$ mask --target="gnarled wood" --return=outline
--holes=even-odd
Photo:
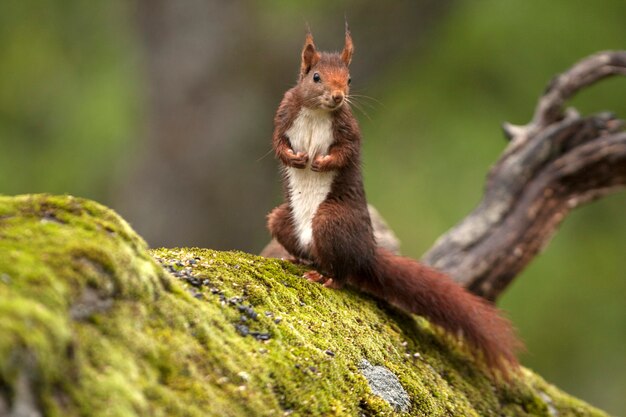
[[[456,226],[440,238],[424,257],[423,261],[449,274],[473,292],[493,301],[549,241],[566,215],[574,208],[620,189],[626,186],[626,133],[622,131],[625,124],[610,114],[600,114],[584,118],[573,109],[563,110],[564,102],[581,89],[611,75],[626,75],[626,51],[598,53],[583,60],[552,81],[539,101],[531,122],[524,126],[504,125],[505,134],[512,140],[489,173],[484,197],[478,207]]]

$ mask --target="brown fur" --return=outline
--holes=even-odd
[[[396,256],[383,249],[378,249],[376,255],[375,269],[369,273],[351,275],[348,282],[359,289],[374,295],[384,294],[384,299],[402,309],[428,318],[431,322],[440,326],[453,335],[459,336],[468,343],[470,350],[493,370],[500,372],[506,378],[511,370],[518,367],[515,351],[522,348],[508,320],[502,316],[496,308],[487,301],[466,291],[446,275],[409,258]]]
[[[484,300],[469,293],[445,275],[410,259],[396,256],[377,248],[367,207],[361,172],[359,127],[347,103],[342,102],[337,108],[328,109],[332,96],[341,93],[348,97],[349,66],[353,49],[351,36],[347,30],[344,50],[338,54],[320,53],[315,49],[312,36],[308,34],[303,50],[301,70],[298,84],[286,93],[277,111],[274,121],[273,146],[277,157],[284,166],[317,171],[337,171],[330,191],[315,213],[312,224],[313,238],[310,247],[302,248],[295,233],[292,220],[290,191],[285,179],[284,187],[286,202],[272,211],[268,217],[268,226],[272,235],[293,256],[311,262],[336,288],[348,283],[412,313],[423,315],[452,334],[466,340],[476,357],[480,358],[492,369],[506,375],[518,366],[515,352],[520,346],[508,321],[499,314],[498,310]],[[329,110],[332,114],[332,128],[334,140],[326,155],[307,155],[293,152],[286,133],[303,107]],[[321,78],[321,82],[315,82],[313,77],[316,72]],[[312,279],[320,280],[319,274],[311,274]],[[311,166],[307,169],[307,163],[312,157]]]

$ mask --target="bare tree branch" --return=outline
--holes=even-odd
[[[625,124],[608,113],[583,118],[573,109],[563,110],[564,102],[583,88],[611,75],[626,75],[626,51],[598,53],[581,61],[552,81],[539,101],[532,119],[526,126],[516,126],[506,123],[502,126],[511,142],[489,173],[484,197],[478,207],[456,226],[440,238],[424,257],[424,262],[446,272],[473,292],[493,301],[549,241],[566,215],[574,208],[620,189],[626,186],[626,133],[622,131]]]

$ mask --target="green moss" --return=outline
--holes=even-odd
[[[183,416],[276,416],[289,415],[326,416],[395,416],[390,405],[372,393],[357,366],[364,359],[392,370],[412,399],[410,415],[454,416],[525,415],[549,416],[551,406],[562,416],[600,416],[604,414],[554,388],[526,369],[511,385],[495,384],[453,343],[420,318],[414,318],[355,291],[333,291],[300,278],[304,270],[289,263],[236,252],[218,252],[205,249],[160,249],[149,252],[144,242],[113,211],[89,201],[66,196],[36,196],[0,197],[0,399],[11,401],[20,396],[24,379],[38,406],[51,416]]]

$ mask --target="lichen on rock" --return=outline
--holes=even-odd
[[[0,415],[22,412],[45,416],[400,416],[389,403],[373,392],[359,366],[364,359],[374,366],[384,366],[402,385],[410,401],[405,415],[462,416],[604,416],[602,412],[559,391],[526,369],[509,384],[492,381],[457,344],[421,318],[411,317],[379,301],[352,290],[333,291],[301,279],[302,269],[289,263],[238,252],[220,252],[198,248],[149,250],[141,238],[114,212],[92,201],[66,196],[32,195],[0,198]]]
[[[368,382],[368,384],[374,395],[379,396],[391,405],[396,412],[401,412],[405,413],[409,411],[410,407],[410,398],[395,375],[390,370],[383,366],[373,366],[367,360],[363,360],[359,367],[361,372]]]

